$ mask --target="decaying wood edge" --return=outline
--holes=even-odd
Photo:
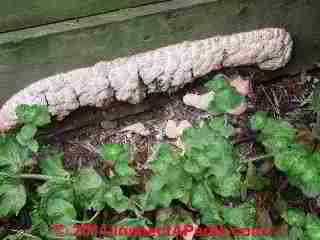
[[[17,124],[17,117],[14,111],[19,104],[37,104],[47,106],[51,114],[61,120],[71,112],[83,106],[93,106],[100,107],[114,99],[135,104],[139,103],[149,95],[153,93],[166,92],[172,92],[212,71],[228,67],[255,65],[262,69],[273,70],[284,67],[290,59],[293,45],[293,41],[289,33],[283,29],[275,28],[267,28],[254,31],[246,32],[194,41],[188,41],[136,55],[117,59],[107,62],[100,62],[91,67],[78,69],[68,72],[59,74],[37,81],[19,92],[9,99],[0,110],[0,129],[9,129]]]

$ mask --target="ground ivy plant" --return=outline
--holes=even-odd
[[[124,195],[120,185],[131,185],[136,183],[136,176],[135,170],[128,165],[130,153],[127,145],[121,145],[117,144],[104,146],[101,149],[101,154],[105,159],[113,163],[114,173],[112,177],[101,176],[91,167],[83,168],[73,171],[68,171],[64,169],[63,162],[63,154],[52,150],[42,149],[42,154],[46,151],[46,156],[39,164],[41,171],[40,173],[30,173],[30,166],[34,165],[33,154],[38,151],[39,146],[37,142],[34,138],[37,128],[50,122],[50,113],[41,106],[22,106],[17,108],[17,114],[19,123],[24,124],[18,132],[6,135],[0,137],[0,218],[18,215],[22,208],[27,204],[28,200],[34,201],[32,216],[32,228],[30,232],[39,236],[47,238],[53,238],[55,234],[50,227],[55,224],[63,224],[66,226],[71,226],[78,223],[88,223],[93,222],[98,213],[103,209],[108,208],[118,213],[126,211],[135,208],[135,205]],[[37,188],[37,196],[28,193],[25,183],[27,181],[34,181]],[[87,210],[92,210],[96,213],[93,217],[87,214]],[[20,233],[17,235],[9,235],[18,237],[25,236]]]
[[[46,148],[37,142],[36,135],[38,129],[50,123],[50,115],[46,107],[22,105],[16,109],[18,121],[22,126],[18,131],[0,137],[0,218],[16,216],[25,208],[32,209],[31,215],[32,225],[31,229],[7,235],[5,239],[77,239],[73,232],[76,225],[102,223],[122,227],[141,227],[145,229],[170,225],[189,224],[196,226],[222,226],[226,229],[259,227],[256,217],[257,211],[255,199],[245,195],[250,190],[261,191],[268,186],[267,179],[258,175],[254,163],[241,161],[237,149],[231,141],[235,131],[229,120],[227,113],[244,103],[246,98],[238,94],[223,75],[218,74],[206,84],[207,89],[216,93],[214,99],[210,104],[209,111],[222,114],[184,131],[181,140],[183,148],[178,149],[167,142],[161,142],[156,157],[145,165],[151,173],[141,181],[141,177],[132,165],[132,153],[131,146],[124,144],[109,144],[101,146],[98,150],[101,164],[108,166],[108,174],[103,174],[94,167],[85,167],[68,171],[64,166],[64,154],[49,148]],[[265,113],[258,112],[251,120],[251,127],[257,134],[257,141],[262,143],[268,155],[273,158],[277,168],[287,174],[291,184],[301,189],[306,196],[311,198],[320,196],[320,154],[297,142],[297,130],[285,121],[268,118]],[[298,209],[285,209],[280,215],[289,228],[288,236],[281,236],[280,239],[320,239],[319,234],[320,225],[318,217]],[[268,240],[279,238],[269,236],[253,237],[243,237],[230,234],[226,239],[245,239]],[[135,239],[152,239],[152,237],[104,236],[104,239],[120,240]],[[33,168],[35,164],[34,157],[39,151],[44,156],[38,164],[39,169],[35,174]],[[51,227],[57,224],[64,224],[64,236],[59,236]],[[174,236],[155,236],[156,239],[172,240]],[[202,239],[219,239],[212,236],[196,236]],[[102,213],[107,213],[110,217],[99,219]],[[156,213],[154,219],[147,217],[150,212]],[[102,239],[95,235],[92,239]],[[102,228],[97,231],[104,233]]]
[[[236,89],[235,87],[231,86],[230,82],[225,75],[221,74],[217,74],[209,81],[205,84],[205,87],[209,90],[214,92],[214,99],[210,102],[208,110],[209,112],[218,113],[229,113],[231,112],[241,105],[246,103],[246,97],[239,94]]]
[[[258,112],[251,120],[252,129],[260,131],[257,139],[265,146],[266,150],[274,159],[275,166],[280,170],[286,173],[291,184],[300,188],[307,197],[317,197],[320,193],[320,152],[314,152],[305,145],[298,143],[297,138],[297,129],[296,129],[286,121],[280,120],[275,120],[266,116],[266,113]]]
[[[15,134],[4,135],[0,136],[0,195],[0,217],[4,217],[12,214],[17,215],[26,203],[27,195],[26,190],[23,184],[23,179],[30,177],[26,172],[26,169],[33,164],[32,155],[33,152],[37,152],[39,148],[39,144],[34,138],[38,128],[50,123],[50,115],[46,107],[40,106],[35,106],[21,105],[16,108],[16,114],[18,119],[18,123],[23,125],[21,129]]]
[[[225,118],[221,117],[213,120],[201,126],[186,130],[182,138],[184,145],[184,152],[180,153],[169,145],[165,143],[161,145],[157,158],[150,162],[150,167],[154,173],[150,180],[146,183],[146,194],[140,197],[145,210],[153,210],[160,207],[165,208],[169,207],[173,200],[178,200],[189,206],[200,210],[202,216],[201,221],[202,224],[215,224],[222,223],[221,211],[223,207],[219,197],[236,197],[240,196],[240,191],[239,186],[242,184],[241,175],[237,170],[239,166],[239,162],[237,158],[232,145],[228,139],[232,133],[233,128],[225,122]]]
[[[290,227],[288,235],[289,239],[296,240],[302,239],[307,240],[316,239],[320,239],[320,218],[315,215],[308,213],[307,215],[303,210],[295,208],[290,208],[282,214],[283,219],[285,220]]]

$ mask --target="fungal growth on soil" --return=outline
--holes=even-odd
[[[134,104],[141,102],[149,94],[159,92],[173,92],[196,79],[205,75],[212,71],[227,67],[232,67],[248,65],[257,65],[260,69],[269,70],[274,70],[285,66],[290,59],[293,42],[289,33],[282,29],[269,28],[260,30],[224,36],[217,36],[212,38],[190,42],[184,42],[128,57],[120,58],[108,62],[104,61],[99,62],[93,66],[55,75],[35,82],[19,92],[6,102],[0,110],[0,130],[4,131],[15,126],[17,122],[15,108],[21,104],[35,104],[47,106],[52,116],[62,119],[81,106],[91,106],[102,107],[115,100],[128,102]]]

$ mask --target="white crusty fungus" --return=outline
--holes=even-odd
[[[260,69],[274,70],[285,66],[290,58],[293,42],[288,32],[283,29],[273,28],[259,30],[224,36],[218,36],[207,39],[181,43],[128,57],[120,58],[109,62],[103,61],[98,63],[91,67],[78,69],[48,77],[40,80],[30,85],[13,96],[0,108],[0,129],[3,131],[16,125],[15,107],[21,104],[39,104],[48,106],[49,110],[52,115],[62,119],[76,109],[82,106],[100,106],[114,98],[119,101],[125,101],[135,104],[141,102],[148,94],[156,92],[174,91],[188,83],[214,70],[218,70],[224,67],[233,67],[245,65],[257,65]]]

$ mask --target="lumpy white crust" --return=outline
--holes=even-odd
[[[69,113],[82,106],[102,106],[113,99],[129,102],[135,104],[141,102],[148,94],[157,92],[174,91],[188,83],[214,70],[218,70],[224,67],[233,67],[247,65],[257,65],[260,69],[269,70],[274,70],[285,66],[290,59],[293,43],[290,34],[283,29],[273,28],[259,30],[224,36],[217,36],[212,38],[176,44],[128,57],[120,58],[108,62],[104,61],[98,63],[91,67],[78,69],[45,78],[33,83],[10,98],[0,109],[0,130],[9,129],[16,125],[15,108],[21,104],[38,104],[48,106],[50,113],[60,119],[66,117]]]

